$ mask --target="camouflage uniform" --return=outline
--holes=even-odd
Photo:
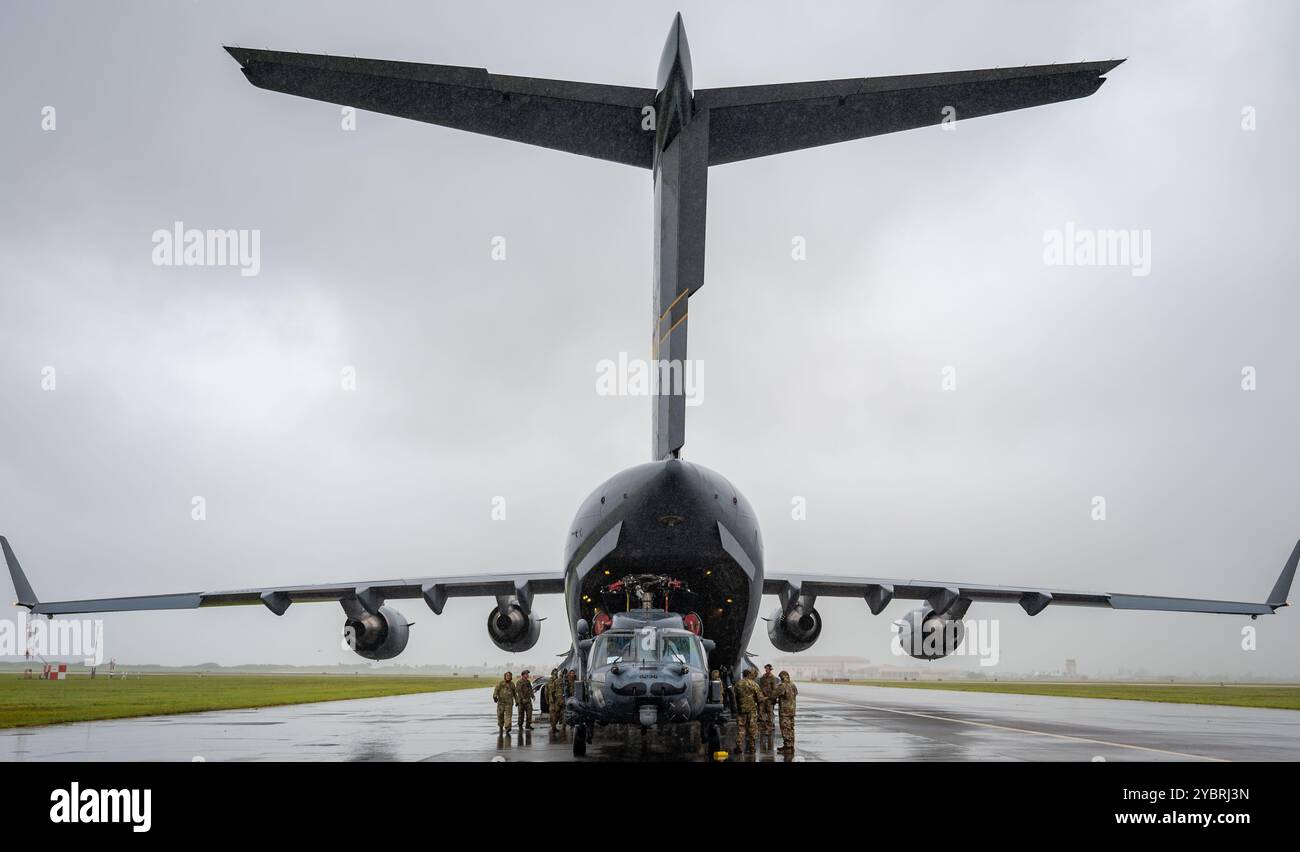
[[[519,726],[521,730],[532,729],[532,723],[534,691],[526,671],[516,684],[515,690],[519,708]]]
[[[774,695],[779,705],[779,724],[783,741],[782,750],[793,750],[796,707],[797,688],[786,672],[781,672],[780,682],[776,688]]]
[[[499,730],[508,730],[511,724],[512,710],[516,695],[513,683],[509,680],[504,679],[495,686],[492,697],[497,706],[497,716]]]
[[[758,706],[763,701],[760,687],[748,672],[734,687],[737,709],[737,738],[736,751],[740,752],[743,748],[753,752],[758,724]]]
[[[777,677],[768,669],[765,673],[757,678],[758,685],[762,694],[762,700],[759,705],[758,717],[759,721],[759,733],[771,737],[773,733],[773,713],[774,693],[778,683]]]
[[[548,704],[548,714],[551,730],[555,731],[562,718],[564,698],[563,693],[563,684],[557,671],[553,671],[550,678],[545,686],[545,690]]]

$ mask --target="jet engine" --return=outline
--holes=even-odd
[[[772,645],[783,652],[792,653],[804,651],[813,645],[819,637],[822,627],[821,617],[813,606],[801,602],[793,606],[787,614],[779,607],[769,616],[767,631]]]
[[[377,614],[361,611],[347,618],[344,628],[345,641],[350,648],[362,657],[373,660],[386,660],[397,656],[406,648],[409,638],[409,623],[401,613],[384,605]]]
[[[916,659],[933,660],[943,658],[956,651],[964,639],[964,622],[959,618],[937,615],[930,608],[920,608],[910,612],[896,622],[899,643],[903,652]]]
[[[540,637],[540,620],[534,614],[526,614],[517,602],[501,603],[492,609],[488,616],[487,625],[489,635],[493,643],[501,650],[514,653],[527,651],[534,647]]]

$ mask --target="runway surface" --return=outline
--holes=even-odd
[[[1300,711],[820,684],[800,684],[797,749],[792,757],[768,750],[731,759],[767,761],[976,760],[985,761],[1105,761],[1300,760]],[[0,761],[129,760],[167,761],[226,760],[573,761],[571,737],[553,737],[539,715],[529,735],[497,738],[494,708],[486,688],[395,697],[61,725],[0,731]],[[707,760],[693,737],[683,744],[672,739],[608,729],[598,732],[585,760]]]

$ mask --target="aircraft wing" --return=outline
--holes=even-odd
[[[873,614],[878,614],[893,598],[924,601],[939,614],[956,607],[961,615],[970,602],[1017,603],[1032,617],[1051,605],[1106,607],[1113,609],[1252,615],[1270,614],[1285,606],[1300,557],[1300,542],[1298,542],[1266,601],[1258,603],[1099,592],[1080,592],[1022,586],[999,586],[951,582],[862,577],[840,577],[827,575],[769,574],[764,578],[764,594],[779,595],[787,611],[800,597],[859,597],[865,599]]]
[[[226,47],[253,86],[280,92],[646,168],[652,167],[655,131],[642,129],[642,108],[654,104],[655,92],[650,89],[491,74],[485,69]]]
[[[1085,97],[1095,92],[1105,81],[1104,75],[1125,60],[1111,60],[1095,62],[753,86],[696,90],[695,108],[709,110],[709,166],[942,123],[947,116],[959,120]]]
[[[293,585],[235,590],[46,602],[37,599],[7,539],[0,535],[0,542],[18,598],[16,604],[28,607],[33,614],[51,615],[151,610],[189,609],[207,607],[261,604],[281,616],[293,602],[359,602],[366,610],[375,611],[387,600],[422,598],[435,613],[440,615],[449,597],[515,597],[526,614],[530,612],[533,594],[561,594],[565,588],[563,572],[512,573],[470,576],[425,577],[310,585]]]

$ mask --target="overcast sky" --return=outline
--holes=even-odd
[[[0,520],[39,596],[49,599],[490,571],[557,570],[573,511],[605,477],[649,458],[649,401],[596,395],[596,363],[624,351],[643,358],[651,318],[652,186],[648,171],[368,113],[345,132],[338,107],[252,88],[221,44],[485,67],[494,72],[651,87],[672,13],[681,7],[691,43],[696,88],[1129,57],[1095,96],[1083,100],[711,169],[706,285],[692,300],[690,353],[705,364],[704,404],[689,410],[685,457],[726,474],[759,510],[769,569],[1263,600],[1300,533],[1300,358],[1296,345],[1298,9],[1286,3],[839,3],[440,4],[195,3],[6,2],[0,9],[0,277]],[[971,617],[1001,616],[1002,669],[1112,671],[1297,676],[1300,611],[1258,620],[1258,651],[1240,650],[1241,618],[1054,608],[1031,620],[1019,608],[974,605]],[[108,655],[136,663],[355,662],[339,648],[340,608],[306,604],[277,619],[261,607],[106,616]],[[402,607],[416,623],[403,663],[505,661],[485,635],[488,600],[453,600],[439,619],[417,602]],[[154,266],[151,235],[179,220],[188,227],[260,229],[261,271]],[[1044,232],[1075,227],[1150,231],[1151,275],[1120,268],[1044,265]],[[824,600],[820,654],[854,654],[889,664],[889,617],[871,617],[860,600]],[[531,661],[568,647],[559,598],[538,601],[547,622]],[[491,260],[492,237],[507,237],[507,260]],[[356,391],[340,389],[342,367],[356,367]],[[807,260],[791,260],[792,237],[807,239]],[[505,497],[507,520],[491,520],[492,497]],[[206,498],[207,520],[191,519],[192,497]],[[807,520],[790,517],[793,497],[807,499]],[[1257,390],[1241,389],[1245,366],[1255,367]],[[55,107],[56,130],[42,130],[43,107]],[[1106,498],[1106,520],[1092,520],[1095,496]],[[956,390],[941,389],[943,368],[955,369]],[[41,388],[46,366],[56,368],[56,390]],[[773,653],[761,629],[750,650]]]

